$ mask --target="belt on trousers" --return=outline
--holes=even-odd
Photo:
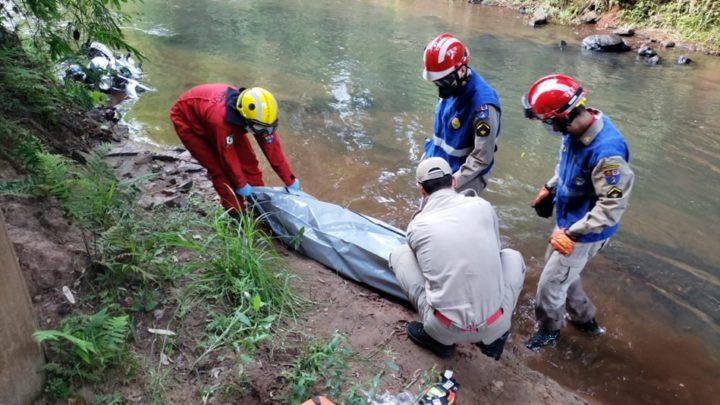
[[[479,326],[489,326],[492,324],[504,314],[503,308],[499,308],[499,309],[488,317],[484,323]],[[454,323],[446,317],[438,310],[434,310],[434,314],[440,323],[449,328]],[[472,332],[477,332],[479,331],[478,327],[464,328],[458,327],[461,331]]]

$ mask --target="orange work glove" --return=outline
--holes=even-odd
[[[572,252],[576,243],[566,232],[566,230],[562,229],[556,229],[552,234],[550,239],[550,243],[553,249],[565,256],[569,256]]]

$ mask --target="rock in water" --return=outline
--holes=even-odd
[[[625,52],[631,49],[619,35],[592,35],[583,39],[582,44],[582,49],[598,52]]]
[[[692,61],[691,59],[684,55],[680,55],[677,60],[677,64],[682,65],[690,64]]]

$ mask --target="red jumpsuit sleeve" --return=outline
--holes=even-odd
[[[207,129],[214,143],[221,166],[226,176],[229,180],[234,189],[240,188],[249,183],[242,170],[238,156],[232,144],[237,141],[237,136],[230,125],[214,125]]]
[[[294,182],[295,178],[282,148],[277,132],[276,132],[270,137],[266,137],[259,135],[255,135],[255,138],[273,169],[287,187]]]

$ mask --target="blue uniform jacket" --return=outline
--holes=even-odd
[[[589,145],[585,145],[580,140],[576,140],[564,134],[559,161],[557,190],[555,198],[557,227],[567,229],[576,222],[584,217],[595,205],[598,199],[592,180],[592,172],[601,159],[613,156],[621,156],[629,163],[629,152],[625,140],[621,134],[607,117],[602,115],[603,128]],[[616,232],[619,224],[605,228],[600,232],[577,236],[577,242],[593,242],[608,238]]]
[[[500,102],[494,89],[488,85],[482,77],[471,69],[471,77],[459,95],[440,100],[436,106],[434,128],[434,137],[426,141],[424,145],[425,158],[434,157],[441,157],[447,160],[453,172],[457,171],[474,148],[475,137],[473,120],[477,115],[480,120],[487,117],[487,105],[492,105],[500,112]],[[494,159],[481,174],[485,174],[491,170]]]

